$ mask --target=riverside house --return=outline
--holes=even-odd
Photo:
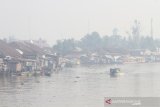
[[[44,67],[46,69],[54,69],[54,65],[55,61],[54,61],[55,59],[51,48],[47,47],[40,48],[40,47],[28,41],[16,41],[9,43],[6,42],[2,40],[0,40],[0,73],[16,73],[20,74],[23,72],[39,72],[43,71]]]
[[[11,47],[4,41],[0,40],[0,72],[3,73],[12,72],[16,72],[21,71],[21,62],[19,58],[21,57],[21,54]]]
[[[12,48],[16,49],[20,54],[21,52],[22,57],[21,55],[21,62],[23,65],[23,71],[40,71],[44,65],[45,62],[44,61],[42,56],[45,55],[45,54],[42,49],[35,45],[31,43],[23,41],[15,41],[17,42],[13,42],[9,44]]]

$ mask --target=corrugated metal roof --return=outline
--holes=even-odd
[[[10,46],[16,49],[18,49],[22,51],[24,55],[41,55],[45,54],[43,50],[39,47],[31,43],[23,41],[18,41],[10,43]]]
[[[0,40],[0,54],[2,57],[9,56],[17,58],[22,56],[17,52],[17,51],[4,41],[2,40]]]

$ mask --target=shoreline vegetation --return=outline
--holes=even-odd
[[[89,33],[83,37],[79,40],[69,39],[58,40],[56,44],[51,47],[48,46],[46,41],[41,39],[37,40],[14,40],[7,41],[6,39],[0,41],[0,72],[11,73],[15,73],[19,75],[23,72],[34,72],[38,73],[39,72],[49,76],[54,71],[58,71],[66,67],[73,67],[76,65],[88,65],[101,64],[105,65],[110,64],[116,64],[139,63],[155,63],[160,62],[160,39],[154,39],[152,34],[149,36],[141,34],[139,22],[135,19],[134,25],[131,30],[131,32],[127,32],[128,38],[123,36],[118,33],[118,29],[114,28],[112,35],[101,36],[98,32]]]

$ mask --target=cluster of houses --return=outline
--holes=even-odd
[[[56,62],[56,57],[53,53],[51,48],[47,47],[41,47],[33,43],[35,42],[31,41],[15,41],[8,43],[2,40],[0,40],[0,73],[13,73],[20,74],[23,72],[42,72],[46,70],[49,71],[53,70],[55,67]]]
[[[109,53],[103,54],[105,53],[101,54],[95,53],[88,54],[84,54],[80,56],[80,60],[81,64],[118,64],[135,63],[147,63],[156,62],[160,62],[160,52],[158,48],[157,51],[153,51],[155,52],[148,50],[142,50],[138,49],[136,50],[132,50],[129,52],[125,54],[117,53]]]
[[[160,62],[160,49],[158,49],[154,52],[149,50],[132,50],[128,53],[124,54],[107,52],[102,54],[96,53],[90,53],[90,54],[83,52],[83,50],[78,48],[76,49],[71,53],[62,57],[60,57],[53,52],[52,48],[48,47],[45,42],[45,41],[40,40],[39,42],[35,41],[14,41],[7,43],[6,41],[0,40],[0,73],[12,73],[21,74],[27,72],[38,73],[42,73],[46,71],[53,71],[57,66],[61,65],[71,67],[75,65],[83,64],[81,65],[90,64],[114,64],[135,63],[141,63],[156,62]]]

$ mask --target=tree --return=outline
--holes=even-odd
[[[81,48],[85,50],[85,51],[89,51],[94,52],[98,50],[100,50],[100,49],[102,45],[101,41],[102,41],[100,36],[97,32],[93,32],[90,34],[88,34],[81,39]]]
[[[146,36],[148,37],[141,37],[140,44],[141,49],[147,49],[152,50],[156,50],[156,46],[152,37]]]
[[[56,45],[53,46],[54,51],[57,51],[55,52],[62,54],[60,55],[65,55],[71,53],[75,48],[75,40],[73,39],[66,39],[62,40],[58,40]]]

